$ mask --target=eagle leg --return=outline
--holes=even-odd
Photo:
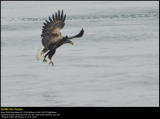
[[[46,57],[45,59],[44,57],[43,62],[47,62]]]
[[[54,64],[52,60],[50,60],[49,65],[50,63],[53,67],[54,65]]]
[[[50,63],[53,67],[54,65],[54,64],[52,60],[52,58],[56,51],[56,49],[52,49],[54,50],[50,50],[46,55],[47,56],[48,54],[48,58],[50,59],[49,65]]]
[[[47,59],[46,58],[49,53],[47,53],[44,57],[43,62],[47,62]]]

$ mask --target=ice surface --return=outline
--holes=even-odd
[[[2,12],[1,19],[2,24],[1,29],[1,81],[2,97],[1,102],[2,106],[87,106],[159,106],[159,60],[159,44],[159,11],[159,5],[158,1],[154,2],[136,1],[130,2],[124,1],[115,2],[111,1],[107,2],[102,1],[98,2],[63,2],[65,1],[57,2],[39,2],[28,2],[21,1],[17,2],[13,1],[3,1],[1,7]],[[53,58],[55,66],[53,67],[36,60],[36,55],[41,45],[41,37],[40,39],[42,25],[44,20],[58,9],[64,9],[64,11],[67,15],[66,25],[62,31],[63,35],[73,35],[79,32],[83,26],[85,33],[82,38],[72,40],[75,44],[74,46],[67,44],[59,48]]]

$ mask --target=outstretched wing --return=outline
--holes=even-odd
[[[58,9],[58,13],[57,11],[56,13],[52,15],[52,17],[49,16],[48,20],[45,20],[42,30],[42,36],[41,34],[42,39],[42,43],[44,46],[45,48],[47,45],[48,44],[52,41],[50,40],[52,40],[57,37],[59,36],[60,30],[64,27],[65,23],[66,15],[65,16],[62,9],[61,13]]]

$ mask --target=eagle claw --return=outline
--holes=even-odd
[[[50,61],[49,64],[51,64],[53,67],[54,65],[53,61]]]
[[[46,57],[45,59],[44,57],[43,62],[47,62]]]

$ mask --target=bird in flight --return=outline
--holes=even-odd
[[[65,26],[66,14],[63,13],[63,9],[62,11],[58,10],[58,12],[54,12],[56,13],[51,15],[53,16],[49,16],[48,20],[45,20],[42,30],[41,39],[42,37],[42,45],[43,45],[39,52],[38,51],[37,57],[38,61],[41,57],[45,58],[43,60],[43,62],[47,62],[47,56],[50,61],[49,64],[54,65],[52,58],[55,53],[57,48],[58,48],[64,44],[68,43],[73,45],[73,41],[72,43],[71,39],[78,38],[82,37],[84,33],[83,27],[80,32],[80,33],[76,34],[78,35],[70,36],[62,36],[61,32],[59,31]]]

